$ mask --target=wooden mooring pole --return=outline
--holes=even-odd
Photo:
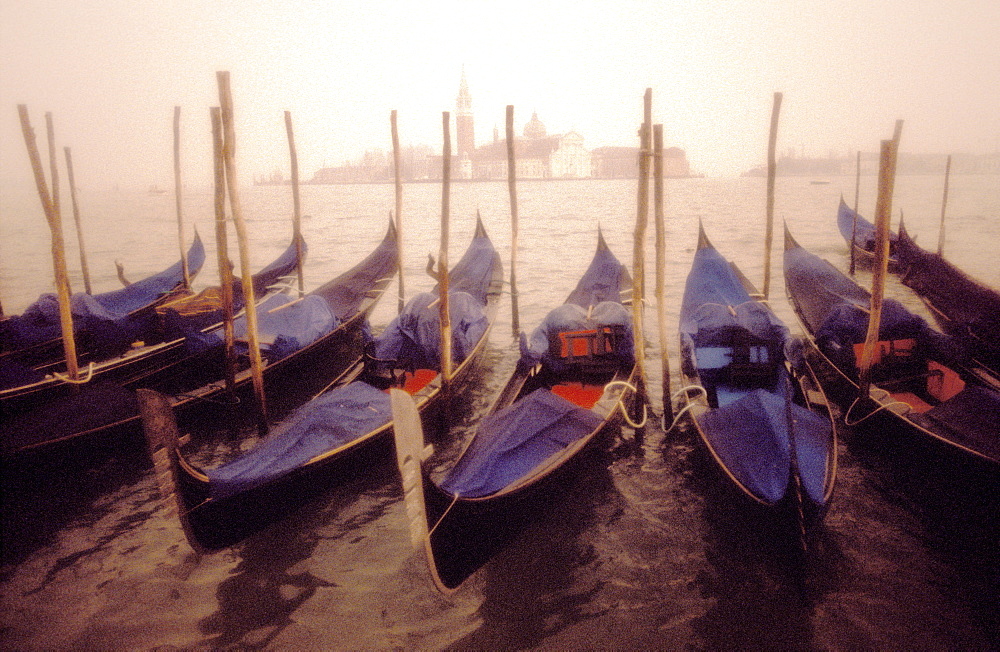
[[[514,123],[514,105],[506,105],[506,131],[508,186],[510,201],[512,233],[511,252],[511,270],[510,274],[512,317],[512,330],[514,340],[518,339],[520,330],[516,266],[518,243],[518,212],[516,182],[516,165]]]
[[[262,435],[267,433],[267,416],[262,373],[262,359],[259,339],[256,306],[246,229],[239,194],[235,162],[235,133],[229,71],[218,71],[217,75],[223,132],[223,151],[230,207],[238,241],[247,330],[247,336],[254,392],[258,409],[256,414],[258,429]]]
[[[442,205],[440,246],[438,260],[438,274],[441,359],[442,389],[445,393],[446,405],[450,403],[450,384],[452,372],[452,342],[449,303],[449,279],[448,256],[449,241],[451,152],[450,127],[450,112],[443,112],[443,132],[444,138],[442,180]]]
[[[298,162],[290,111],[285,110],[284,115],[290,154],[291,177],[293,200],[293,237],[296,247],[296,254],[299,262],[297,268],[298,294],[300,298],[304,296],[303,245],[301,230],[301,210]]]
[[[654,214],[656,253],[655,288],[657,311],[658,331],[661,353],[663,420],[667,425],[673,421],[673,408],[671,396],[671,379],[669,357],[666,299],[666,249],[664,205],[663,156],[663,124],[658,124],[653,127]]]
[[[78,380],[79,376],[70,300],[71,292],[69,285],[59,203],[56,197],[58,190],[58,177],[55,159],[54,132],[51,113],[46,113],[47,129],[51,167],[53,175],[51,196],[46,180],[33,129],[32,129],[26,105],[18,105],[20,122],[42,207],[50,229],[54,272],[59,308],[61,332],[68,377],[73,381]]]
[[[399,141],[396,110],[392,110],[390,116],[391,135],[393,150],[393,154],[395,202],[395,213],[393,217],[395,223],[397,244],[398,290],[397,312],[402,313],[405,303],[403,252],[402,203],[403,190],[402,186],[401,155]]]
[[[175,189],[175,198],[178,232],[178,238],[182,265],[184,285],[189,291],[191,286],[185,241],[183,221],[181,168],[180,163],[180,120],[181,106],[175,106],[173,117],[173,154]]]
[[[64,147],[64,151],[67,167],[67,173],[70,190],[74,221],[76,229],[81,263],[81,268],[84,284],[84,291],[88,294],[92,294],[92,290],[90,278],[80,214],[77,196],[75,180],[72,162],[71,151],[69,147]]]
[[[773,221],[775,190],[776,166],[776,146],[778,122],[783,94],[776,91],[773,96],[773,103],[771,117],[768,150],[768,165],[766,211],[764,274],[762,293],[764,300],[768,300],[769,296],[771,269],[771,253],[773,238]]]
[[[890,249],[889,232],[899,139],[903,122],[898,120],[893,140],[884,140],[881,144],[877,200],[875,216],[875,257],[873,273],[869,325],[859,364],[860,397],[868,397],[871,380],[871,370],[879,337],[881,316]]]
[[[227,391],[231,400],[234,400],[235,388],[236,358],[234,347],[234,307],[232,266],[228,254],[228,241],[225,210],[226,192],[226,181],[221,112],[220,107],[213,107],[210,111],[213,138],[214,184],[214,206],[216,245],[223,314],[223,327],[225,356],[224,363],[224,374]]]

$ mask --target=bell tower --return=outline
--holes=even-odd
[[[475,151],[474,130],[471,96],[468,87],[463,66],[459,92],[456,102],[456,123],[457,153],[459,157],[463,155],[470,155]]]

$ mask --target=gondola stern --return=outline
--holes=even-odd
[[[474,238],[487,238],[489,237],[487,233],[481,217],[480,211],[477,208],[476,217],[476,226],[474,236]]]
[[[173,517],[175,512],[189,545],[199,554],[207,552],[195,536],[188,514],[188,509],[180,479],[181,474],[188,474],[193,482],[207,484],[207,478],[199,478],[188,473],[180,464],[180,437],[176,421],[168,397],[154,390],[142,388],[136,390],[148,451],[154,466],[154,473],[161,499],[166,509],[166,517]]]
[[[714,248],[705,231],[701,217],[698,220],[698,237],[697,248],[698,250],[705,249]]]
[[[783,221],[784,239],[784,250],[786,251],[800,247],[799,243],[793,237],[788,225],[787,221]]]
[[[423,488],[422,463],[430,455],[432,448],[425,446],[420,414],[412,396],[404,390],[393,388],[390,393],[397,464],[402,480],[405,503],[411,542],[416,549],[423,546],[428,537],[427,510]]]

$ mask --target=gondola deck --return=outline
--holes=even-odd
[[[215,549],[231,545],[270,521],[260,509],[262,497],[272,503],[277,495],[295,503],[302,493],[311,493],[303,485],[315,484],[326,476],[336,475],[336,469],[350,473],[345,463],[391,443],[392,420],[388,393],[375,386],[384,383],[411,391],[426,419],[434,420],[443,395],[440,372],[420,365],[401,364],[374,356],[366,356],[365,364],[356,364],[335,382],[336,387],[301,407],[250,452],[215,469],[204,471],[185,459],[166,403],[162,397],[149,394],[142,399],[149,403],[146,432],[159,460],[158,473],[169,482],[160,484],[176,497],[184,526],[193,547]],[[453,386],[466,381],[487,343],[489,328],[496,316],[502,281],[502,265],[479,220],[476,233],[463,259],[455,266],[452,296],[463,293],[478,302],[482,328],[454,372]],[[387,332],[413,324],[409,318],[426,317],[429,293],[412,298],[403,314],[387,327]],[[390,335],[386,332],[372,344],[375,348]],[[287,513],[287,509],[276,509],[274,517]]]
[[[824,393],[804,355],[790,361],[785,355],[796,350],[787,328],[768,307],[746,277],[715,250],[700,224],[698,245],[685,290],[680,322],[682,369],[686,387],[685,403],[698,434],[720,470],[742,493],[756,503],[774,507],[792,504],[796,520],[803,526],[821,519],[829,504],[836,480],[837,460],[836,428]]]
[[[878,339],[881,356],[872,368],[872,382],[867,396],[860,396],[860,383],[854,346],[864,341],[868,318],[869,293],[826,261],[806,251],[795,240],[785,225],[785,278],[788,297],[813,346],[836,373],[838,380],[836,391],[845,410],[845,419],[854,426],[874,416],[892,420],[899,427],[945,444],[953,450],[993,464],[1000,464],[1000,439],[997,435],[996,423],[1000,422],[1000,392],[964,366],[961,351],[950,338],[930,327],[922,318],[909,312],[898,302],[886,300]]]
[[[627,270],[616,260],[600,235],[597,251],[590,266],[558,315],[555,310],[529,340],[522,339],[522,355],[518,366],[449,471],[439,480],[432,479],[417,406],[403,392],[393,391],[392,405],[396,422],[396,447],[414,544],[425,552],[434,583],[444,594],[454,590],[510,540],[537,511],[539,498],[602,433],[626,399],[635,369],[632,354],[630,319],[621,298],[630,294],[631,284]],[[565,336],[587,340],[566,345]],[[601,312],[614,320],[599,318]]]

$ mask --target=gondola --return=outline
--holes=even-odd
[[[157,306],[187,294],[182,260],[164,270],[117,290],[91,295],[78,293],[71,296],[78,356],[85,358],[89,355],[88,340],[91,329],[107,333],[110,324],[120,324],[124,328],[127,324],[140,322]],[[63,350],[58,301],[54,293],[48,293],[43,295],[20,315],[12,316],[0,321],[0,361],[9,361],[23,367],[32,367],[55,362],[63,357]],[[204,264],[206,251],[197,230],[193,242],[186,255],[189,279],[193,280]]]
[[[923,300],[942,329],[962,342],[973,361],[984,367],[996,378],[1000,378],[1000,292],[972,278],[940,255],[926,251],[917,245],[901,223],[897,245],[901,282],[915,291]]]
[[[876,355],[871,369],[872,379],[867,396],[860,396],[858,361],[868,328],[871,294],[826,261],[801,248],[785,225],[784,274],[788,298],[814,346],[837,374],[828,384],[831,394],[845,407],[845,421],[855,425],[872,417],[941,443],[960,454],[983,460],[992,465],[1000,463],[1000,437],[996,426],[1000,421],[1000,392],[966,369],[961,347],[950,337],[934,329],[921,317],[910,312],[895,300],[886,299],[883,304]]]
[[[853,248],[855,260],[862,265],[870,268],[874,261],[875,233],[875,226],[868,220],[849,207],[841,196],[838,209],[837,218],[838,229],[848,246]],[[897,234],[890,232],[890,256],[887,270],[894,273],[899,271],[899,263],[896,253]]]
[[[830,503],[836,478],[837,456],[836,432],[829,405],[803,352],[802,343],[789,332],[745,276],[713,247],[699,221],[698,245],[686,284],[680,314],[681,369],[685,381],[687,412],[707,450],[728,479],[755,503],[790,511],[801,527],[819,522]]]
[[[304,404],[251,451],[209,471],[198,467],[180,446],[169,400],[155,392],[139,391],[146,415],[145,429],[164,492],[174,496],[188,540],[196,549],[213,550],[232,545],[282,515],[303,496],[312,494],[325,481],[345,471],[367,468],[364,463],[346,468],[362,459],[373,460],[391,445],[392,418],[387,388],[400,387],[412,394],[426,415],[440,408],[443,395],[439,363],[438,288],[412,297],[380,336],[368,342],[363,359],[342,380],[350,379]],[[453,345],[456,365],[452,381],[452,392],[467,379],[486,346],[489,331],[497,313],[502,284],[502,263],[479,219],[471,245],[449,275]],[[361,360],[360,347],[351,360]],[[332,362],[331,356],[323,356],[324,363]]]
[[[219,405],[201,405],[201,399],[219,395],[218,385],[225,389],[221,326],[189,333],[182,339],[169,341],[149,348],[163,354],[154,364],[136,364],[129,369],[127,375],[116,378],[112,369],[105,378],[98,376],[83,384],[75,391],[67,385],[50,400],[25,403],[30,408],[20,408],[15,399],[28,400],[26,396],[13,396],[3,404],[1,449],[5,456],[72,439],[100,434],[111,436],[138,429],[141,422],[134,389],[150,387],[169,393],[185,404],[193,415],[207,414]],[[314,351],[326,352],[360,346],[362,324],[396,270],[395,233],[392,226],[375,252],[359,265],[297,302],[281,292],[270,294],[256,308],[259,315],[275,308],[276,304],[293,304],[280,316],[288,318],[309,313],[310,307],[318,313],[312,328],[277,342],[280,352],[269,342],[271,362],[264,378],[277,375],[278,370],[297,367],[301,359],[309,359]],[[328,332],[309,343],[300,338],[325,324]],[[236,380],[242,387],[249,383],[249,371],[241,371]],[[116,361],[127,365],[129,356],[142,354],[142,348],[126,354]],[[245,356],[240,359],[243,367],[247,366]],[[335,371],[325,366],[323,373]]]
[[[207,367],[204,353],[189,345],[189,338],[203,337],[221,326],[222,311],[218,305],[219,291],[216,286],[195,295],[187,294],[167,303],[161,303],[142,315],[102,328],[92,328],[90,334],[91,346],[86,354],[80,357],[82,384],[73,383],[66,376],[65,361],[29,368],[9,359],[0,361],[0,425],[11,432],[6,438],[34,443],[47,442],[45,418],[58,414],[60,440],[70,437],[78,431],[90,432],[104,423],[113,424],[121,420],[123,413],[135,412],[133,400],[127,400],[128,390],[177,376],[177,369]],[[262,297],[270,289],[279,290],[274,284],[300,266],[298,248],[294,242],[274,261],[252,277],[255,290]],[[95,410],[79,416],[65,413],[64,407],[74,406],[72,411],[82,411],[89,403],[109,401],[114,396],[121,396],[130,407],[102,416]],[[243,301],[242,282],[233,281],[234,307],[241,308]],[[105,389],[88,399],[90,387],[99,386]],[[4,444],[6,450],[16,450],[24,446]]]
[[[513,537],[524,523],[542,508],[538,504],[609,423],[625,399],[635,369],[630,312],[623,306],[622,296],[630,296],[631,278],[599,235],[598,249],[586,273],[564,304],[550,313],[528,340],[522,333],[520,358],[515,371],[450,470],[440,480],[431,478],[424,442],[419,407],[406,394],[394,391],[392,396],[397,454],[414,544],[425,550],[434,582],[444,594],[453,591]]]

